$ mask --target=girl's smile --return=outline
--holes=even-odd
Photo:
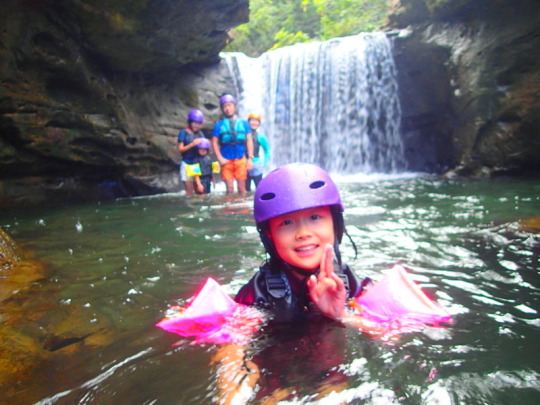
[[[333,220],[329,206],[322,206],[296,211],[269,219],[269,236],[274,243],[277,252],[281,259],[293,266],[307,270],[316,270],[320,265],[322,259],[324,248],[327,244],[334,245],[334,231]]]

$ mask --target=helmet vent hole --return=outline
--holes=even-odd
[[[312,183],[311,183],[309,187],[312,189],[318,189],[324,186],[325,184],[325,182],[323,181],[316,181]]]
[[[261,200],[265,201],[274,199],[276,197],[275,193],[273,193],[269,192],[271,193],[266,193],[261,196]]]

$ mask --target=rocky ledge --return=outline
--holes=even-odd
[[[485,0],[394,0],[390,22],[391,28],[395,28],[396,62],[398,68],[403,114],[403,134],[409,162],[424,162],[425,156],[432,157],[425,164],[427,168],[443,163],[450,169],[448,176],[538,175],[540,171],[540,93],[540,23],[540,3],[525,0],[507,1]]]

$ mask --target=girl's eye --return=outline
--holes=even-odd
[[[288,220],[283,220],[281,224],[283,226],[289,225],[292,224],[292,221],[287,219]]]
[[[321,219],[322,218],[321,215],[317,214],[312,214],[311,217],[312,221],[313,220]]]

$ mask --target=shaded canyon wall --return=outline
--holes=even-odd
[[[509,174],[514,175],[539,175],[540,169],[540,58],[540,2],[489,0],[466,1],[462,0],[398,0],[393,2],[393,13],[390,17],[391,26],[400,29],[395,32],[395,54],[401,92],[401,102],[403,113],[402,131],[407,147],[407,157],[412,169],[422,169],[422,163],[427,168],[442,164],[448,167],[456,166],[451,174],[478,176]]]

